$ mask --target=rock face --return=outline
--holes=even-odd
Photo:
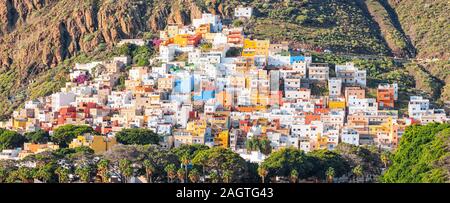
[[[98,45],[103,43],[109,47],[113,46],[119,39],[136,37],[145,32],[156,31],[165,27],[167,23],[188,23],[192,18],[201,16],[202,10],[192,1],[157,1],[153,3],[147,3],[143,1],[111,0],[89,0],[85,1],[63,0],[8,0],[0,2],[0,36],[2,53],[1,58],[1,66],[3,70],[13,67],[23,69],[29,69],[38,66],[42,68],[55,66],[64,60],[73,56],[80,52],[87,53],[95,49]]]

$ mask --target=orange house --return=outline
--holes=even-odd
[[[320,121],[321,119],[321,115],[319,114],[315,114],[309,113],[305,115],[305,124],[311,124],[312,121]]]
[[[232,106],[233,104],[233,95],[225,91],[223,91],[216,93],[216,95],[217,102],[223,106],[223,107],[228,108]]]
[[[377,89],[377,102],[378,102],[380,107],[387,108],[394,108],[394,102],[395,104],[394,95],[395,95],[394,90],[393,88],[386,88],[380,89],[381,88]]]

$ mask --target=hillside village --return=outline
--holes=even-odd
[[[26,102],[23,108],[14,112],[10,120],[0,123],[0,128],[17,131],[21,134],[41,129],[50,133],[59,127],[69,124],[90,126],[99,134],[81,134],[70,143],[69,147],[89,146],[97,153],[101,153],[118,144],[114,134],[129,128],[145,128],[153,131],[162,137],[160,144],[166,148],[178,147],[184,144],[199,144],[228,148],[241,155],[244,159],[257,163],[262,162],[268,154],[254,148],[248,143],[256,141],[268,141],[271,151],[292,147],[308,152],[319,149],[333,150],[340,142],[355,145],[373,145],[380,149],[395,150],[406,127],[413,124],[444,123],[450,121],[443,109],[431,109],[429,100],[418,96],[410,97],[407,117],[401,116],[396,105],[399,93],[398,84],[379,84],[375,98],[367,97],[367,72],[351,63],[336,65],[333,70],[328,63],[315,63],[314,58],[291,49],[288,42],[273,43],[268,39],[253,39],[244,35],[243,27],[224,26],[219,16],[204,13],[200,19],[193,19],[191,26],[171,25],[161,32],[158,40],[131,39],[123,40],[116,46],[154,46],[159,52],[158,56],[149,60],[149,66],[135,66],[129,56],[117,56],[109,60],[75,65],[64,88],[49,96]],[[4,149],[0,155],[0,159],[22,159],[28,155],[59,148],[58,144],[50,143],[44,144],[27,143],[20,149]],[[237,8],[235,15],[240,18],[251,18],[251,8]],[[121,88],[117,88],[125,71],[127,76]]]

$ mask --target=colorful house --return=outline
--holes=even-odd
[[[69,144],[69,148],[74,148],[84,146],[86,146],[92,149],[93,149],[96,154],[104,152],[108,150],[112,147],[118,144],[115,137],[99,136],[87,134],[83,136],[79,136],[75,139]]]

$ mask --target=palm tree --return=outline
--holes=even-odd
[[[0,166],[0,183],[2,183],[6,182],[7,176],[8,176],[8,172],[5,167]]]
[[[329,183],[332,183],[334,178],[335,172],[335,171],[333,167],[329,167],[326,172],[326,175]]]
[[[53,174],[46,165],[39,167],[34,175],[34,179],[35,178],[45,183],[51,181]]]
[[[181,183],[184,183],[185,181],[186,172],[184,168],[179,168],[177,172],[177,174],[178,178]]]
[[[183,165],[185,168],[185,176],[184,174],[185,180],[183,181],[187,182],[188,170],[188,164],[190,163],[190,159],[188,155],[184,155],[181,157],[181,161]]]
[[[75,174],[79,176],[81,182],[87,183],[91,182],[92,174],[92,167],[88,165],[80,167],[75,170]]]
[[[229,170],[227,170],[223,173],[224,181],[225,183],[229,183],[232,182],[233,175],[233,171]]]
[[[293,169],[290,174],[290,179],[292,183],[297,183],[299,176],[299,174],[297,170],[295,169]]]
[[[101,182],[105,183],[108,182],[109,162],[110,164],[109,160],[103,159],[99,161],[97,165],[97,169],[98,173],[97,173],[101,178]]]
[[[167,174],[168,182],[173,182],[171,181],[175,178],[176,174],[176,166],[174,164],[170,164],[165,167],[165,171]]]
[[[215,171],[211,171],[213,172],[210,172],[209,176],[212,183],[218,183],[219,181],[219,176],[217,172]]]
[[[133,169],[131,165],[131,161],[130,161],[126,159],[123,159],[119,161],[119,169],[122,177],[122,181],[123,183],[127,183],[128,179],[133,175]]]
[[[58,167],[55,171],[56,175],[57,173],[58,178],[58,182],[60,183],[64,183],[68,182],[69,178],[69,170],[63,167]]]
[[[384,169],[385,167],[386,169],[389,162],[389,154],[385,152],[383,152],[380,157],[381,160],[384,165]]]
[[[258,167],[258,174],[261,178],[262,179],[262,183],[265,183],[265,178],[268,174],[268,171],[265,166],[262,165]]]
[[[357,166],[352,169],[352,173],[354,174],[355,178],[356,181],[358,179],[356,178],[363,176],[363,169],[361,165],[359,165]]]
[[[23,183],[33,183],[34,181],[33,179],[34,173],[33,169],[26,167],[20,167],[17,172],[17,176],[21,181]]]
[[[194,169],[190,171],[189,174],[189,178],[192,183],[197,183],[199,181],[200,177],[200,175],[197,169]]]
[[[8,183],[16,183],[19,178],[18,177],[18,170],[14,170],[12,171],[11,171],[5,179],[5,182]]]
[[[152,178],[153,174],[155,171],[156,170],[153,164],[150,160],[145,160],[143,163],[145,169],[147,180],[147,182],[152,183]]]

